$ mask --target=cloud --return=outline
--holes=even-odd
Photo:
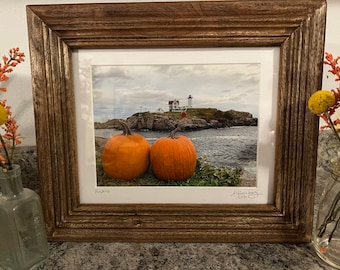
[[[116,66],[94,66],[92,69],[92,75],[94,103],[94,113],[95,119],[112,118],[125,118],[138,111],[156,111],[159,107],[164,110],[168,110],[168,101],[172,99],[176,99],[180,100],[181,105],[186,105],[188,96],[193,95],[193,107],[209,107],[224,110],[234,109],[237,110],[250,110],[253,115],[257,114],[258,109],[259,83],[259,76],[260,66],[256,64],[224,64],[222,65],[170,65]]]

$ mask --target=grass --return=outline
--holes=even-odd
[[[231,170],[223,167],[219,168],[207,162],[205,157],[200,157],[197,161],[196,169],[192,177],[184,181],[163,181],[158,179],[153,175],[151,170],[149,169],[142,177],[128,181],[124,180],[115,179],[111,179],[107,177],[101,165],[100,159],[97,158],[97,179],[99,186],[225,186],[237,186],[241,184],[242,180],[241,178],[242,170],[238,168]]]
[[[187,113],[191,116],[199,118],[208,119],[213,119],[217,117],[221,117],[222,116],[218,113],[223,114],[223,113],[215,108],[189,108],[187,111]]]

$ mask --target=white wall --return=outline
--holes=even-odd
[[[327,16],[326,29],[326,36],[325,51],[333,54],[333,56],[340,56],[340,30],[338,26],[339,24],[340,4],[340,0],[328,0]],[[328,72],[327,73],[328,68],[326,65],[324,69],[323,84],[323,89],[333,89],[340,86],[333,81],[335,77]],[[328,79],[327,75],[331,75]],[[338,111],[338,116],[340,113]]]
[[[26,62],[19,65],[11,75],[11,79],[7,83],[8,92],[0,95],[0,99],[8,99],[8,105],[11,105],[16,118],[20,126],[19,130],[25,138],[23,142],[24,145],[36,145],[34,121],[33,106],[31,87],[29,55],[29,51],[27,34],[26,15],[26,5],[33,4],[78,3],[115,2],[111,0],[102,0],[98,1],[90,0],[74,0],[70,1],[64,0],[46,0],[42,1],[36,0],[1,0],[0,16],[2,28],[1,29],[0,56],[7,54],[9,48],[14,47],[20,47],[21,51],[26,52]],[[337,56],[340,55],[340,44],[338,22],[338,16],[340,13],[340,0],[328,0],[328,10],[326,36],[326,51],[330,52]],[[324,90],[330,87],[334,88],[334,80],[324,80]],[[123,1],[126,2],[133,2],[131,1]]]

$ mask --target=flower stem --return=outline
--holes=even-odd
[[[330,112],[327,112],[325,113],[330,124],[330,126],[332,130],[339,142],[340,142],[340,139],[339,134],[335,128],[334,124],[329,113]]]
[[[329,236],[328,241],[329,242],[330,242],[332,238],[334,233],[336,230],[340,220],[340,218],[339,216],[334,227]]]
[[[340,199],[340,191],[338,191],[337,195],[336,195],[328,212],[322,224],[318,229],[319,230],[318,235],[318,237],[322,237],[326,230],[327,225],[331,222],[334,221],[334,211]],[[329,237],[329,241],[331,241],[334,231],[335,230],[333,230]],[[339,217],[336,223],[336,227],[339,221]]]
[[[5,142],[1,134],[0,133],[0,137],[1,145],[2,145],[6,155],[9,168],[7,169],[11,170],[12,168],[12,163],[10,158],[9,155],[7,148],[5,144]]]

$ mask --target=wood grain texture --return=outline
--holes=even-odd
[[[307,110],[306,104],[309,96],[321,86],[325,28],[326,0],[245,0],[241,1],[215,1],[142,3],[43,5],[27,5],[27,13],[37,140],[38,164],[42,200],[49,240],[64,241],[117,241],[248,242],[305,242],[311,239],[318,129],[318,119]],[[275,199],[273,205],[239,205],[127,204],[79,204],[75,105],[71,54],[75,49],[156,48],[269,47],[280,46],[279,91],[275,157]]]

